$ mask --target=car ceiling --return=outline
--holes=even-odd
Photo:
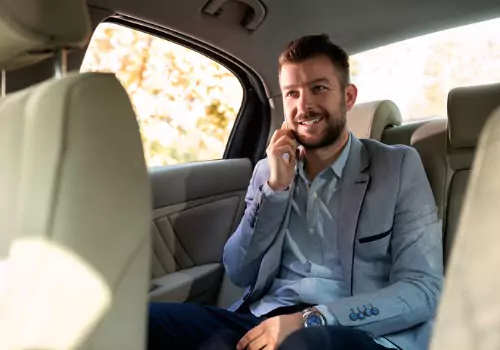
[[[338,1],[318,0],[262,0],[266,10],[266,17],[260,26],[252,33],[240,25],[241,16],[246,9],[234,1],[225,5],[223,13],[216,19],[201,12],[208,0],[88,0],[89,5],[139,19],[197,39],[217,48],[238,59],[256,71],[265,82],[269,96],[277,96],[279,92],[276,59],[286,43],[292,39],[307,34],[328,33],[334,41],[347,49],[351,54],[393,42],[443,29],[484,20],[500,17],[500,1],[496,0],[363,0]]]

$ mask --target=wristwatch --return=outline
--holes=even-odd
[[[303,323],[304,327],[326,326],[326,320],[323,314],[318,310],[314,307],[312,307],[305,309],[302,313]]]

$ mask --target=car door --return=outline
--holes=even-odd
[[[82,65],[82,71],[109,71],[115,73],[129,93],[135,108],[143,139],[145,155],[149,168],[153,194],[153,214],[152,229],[153,249],[151,269],[151,300],[166,302],[199,302],[226,306],[239,295],[239,291],[225,278],[221,262],[224,244],[238,225],[245,208],[244,198],[255,163],[263,156],[269,130],[269,106],[258,79],[242,65],[228,60],[216,50],[183,41],[177,37],[148,25],[129,22],[121,18],[110,18],[96,28]]]

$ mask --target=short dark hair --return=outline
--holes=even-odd
[[[331,42],[327,34],[322,34],[318,35],[310,35],[301,37],[290,42],[286,47],[279,57],[279,70],[281,71],[282,65],[286,63],[300,63],[317,56],[324,55],[328,57],[336,69],[338,70],[340,83],[345,87],[350,81],[349,56],[346,51],[339,46]]]

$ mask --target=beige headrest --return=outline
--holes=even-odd
[[[467,87],[461,87],[453,89],[449,92],[448,99],[449,136],[451,148],[470,148],[476,146],[481,131],[488,118],[491,114],[500,104],[500,83],[495,84]]]
[[[78,47],[86,43],[90,35],[90,22],[85,0],[1,0],[0,5],[0,69],[14,69],[31,64],[50,56],[55,49]]]
[[[358,104],[354,106],[352,110],[347,113],[347,121],[349,129],[357,138],[369,138],[381,141],[385,127],[401,125],[402,119],[399,109],[395,103],[389,100],[382,100],[380,101],[376,101]]]

